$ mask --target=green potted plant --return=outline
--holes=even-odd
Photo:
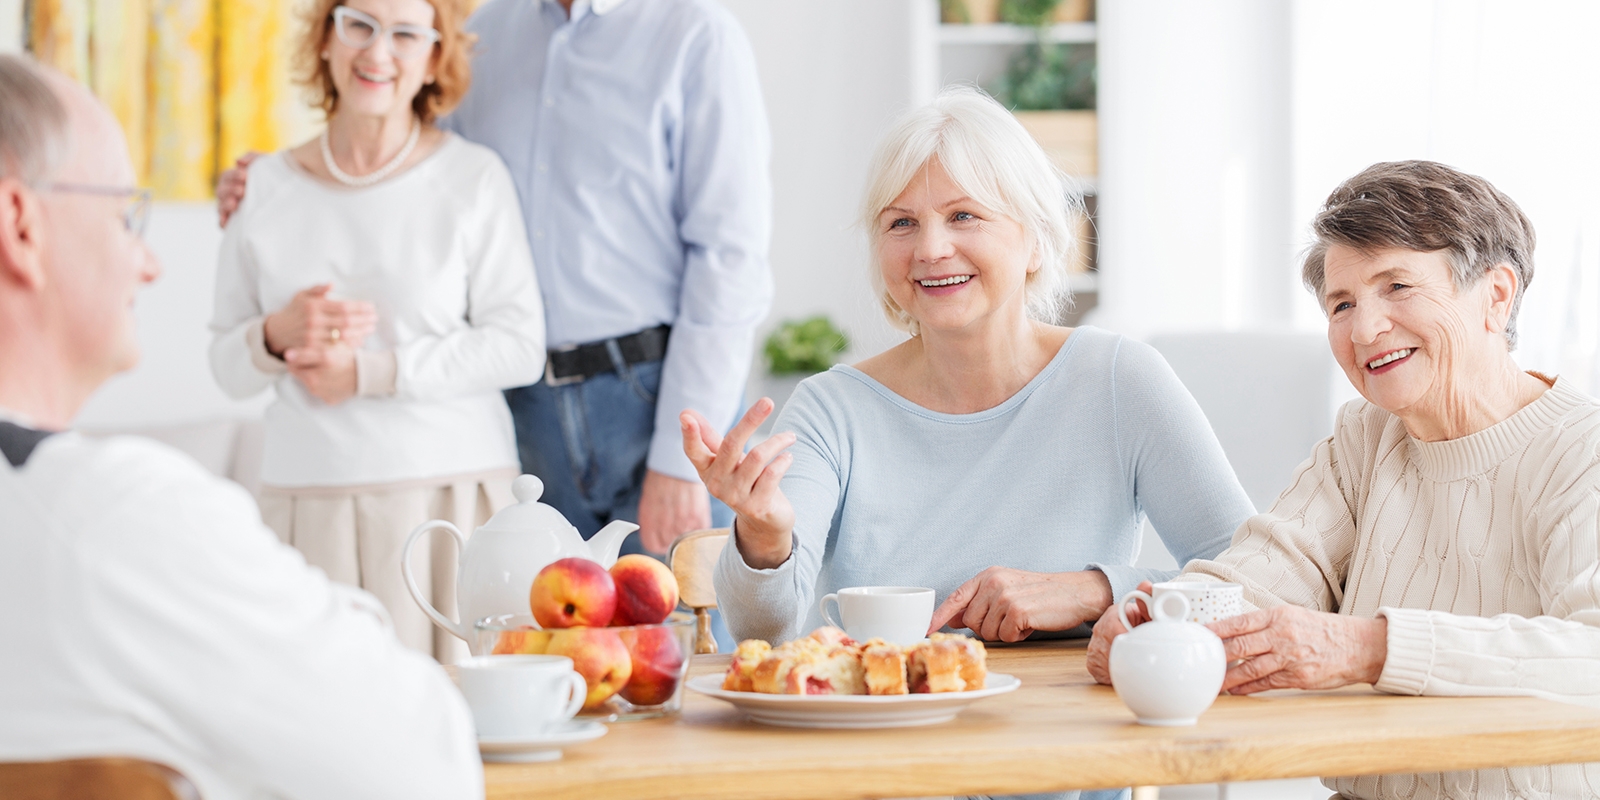
[[[1087,177],[1097,175],[1096,53],[1094,44],[1053,43],[1046,40],[1045,28],[1054,13],[1054,3],[1045,8],[1044,0],[1007,0],[1018,7],[1009,12],[1016,18],[1034,20],[1040,34],[1011,58],[1005,73],[990,90],[996,98],[1013,112],[1060,168],[1072,175]]]
[[[767,365],[766,373],[757,384],[760,394],[770,397],[780,409],[801,380],[811,375],[828,370],[849,347],[849,338],[823,314],[800,320],[785,320],[765,340],[763,351]],[[762,428],[769,427],[774,415]]]

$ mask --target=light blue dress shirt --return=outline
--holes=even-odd
[[[682,479],[698,480],[683,451],[677,416],[690,407],[725,429],[737,418],[749,370],[754,330],[770,309],[772,286],[768,256],[771,223],[770,136],[750,44],[731,14],[711,0],[576,0],[569,15],[553,0],[493,0],[474,14],[467,27],[478,36],[470,92],[445,124],[468,139],[489,146],[502,156],[516,182],[546,310],[547,340],[552,348],[614,337],[667,323],[673,327],[659,392],[648,468]]]

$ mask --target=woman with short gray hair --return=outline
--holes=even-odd
[[[873,162],[863,217],[870,239],[873,283],[887,317],[912,335],[906,342],[854,366],[840,366],[802,382],[775,423],[776,435],[744,454],[744,441],[773,409],[763,398],[724,439],[693,411],[684,415],[685,448],[710,490],[737,512],[733,536],[714,574],[720,606],[734,635],[782,642],[821,623],[815,599],[842,587],[883,584],[932,587],[943,599],[931,626],[967,627],[985,639],[1017,641],[1037,632],[1065,632],[1096,619],[1121,592],[1171,573],[1134,567],[1146,513],[1179,560],[1213,556],[1252,509],[1198,406],[1154,349],[1103,330],[1057,326],[1081,208],[1075,191],[1011,114],[978,90],[957,88],[904,118],[890,133]]]
[[[1269,512],[1248,519],[1221,556],[1188,564],[1184,574],[1241,583],[1251,612],[1210,626],[1224,640],[1231,663],[1223,688],[1239,695],[1280,688],[1327,689],[1357,683],[1405,695],[1530,695],[1600,707],[1600,403],[1560,379],[1522,370],[1511,356],[1518,304],[1533,272],[1534,228],[1515,203],[1484,180],[1429,161],[1378,163],[1336,188],[1312,224],[1316,240],[1304,264],[1305,283],[1323,303],[1333,355],[1362,397],[1341,409],[1333,435],[1319,444]],[[1345,798],[1595,797],[1600,765],[1575,765],[1324,779]],[[1097,624],[1088,662],[1096,679],[1109,684],[1108,647],[1123,626],[1111,612]]]

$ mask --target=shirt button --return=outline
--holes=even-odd
[[[535,239],[541,239],[544,237],[544,233],[543,229],[535,229],[534,234]]]
[[[543,100],[543,105],[546,107],[553,107],[554,103],[554,99],[546,96]]]
[[[543,162],[539,162],[537,165],[537,170],[542,173],[547,172],[548,168],[547,164]]]

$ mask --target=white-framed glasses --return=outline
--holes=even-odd
[[[126,229],[136,237],[142,237],[147,224],[151,203],[151,190],[134,187],[124,187],[56,182],[47,182],[37,185],[40,191],[96,195],[120,198],[124,202],[119,214]]]
[[[410,60],[426,55],[440,38],[439,32],[433,28],[412,24],[402,23],[387,27],[382,26],[377,19],[363,12],[340,4],[332,12],[336,36],[344,44],[356,49],[366,49],[372,47],[381,38],[387,38],[390,51],[396,57],[403,60]]]

